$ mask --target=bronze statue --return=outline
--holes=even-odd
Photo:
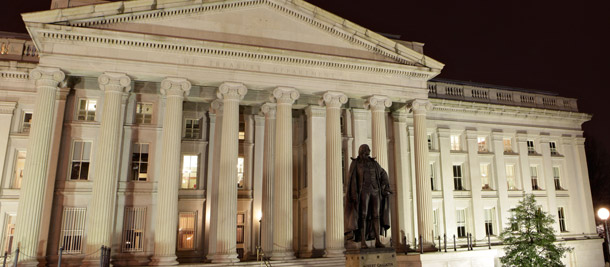
[[[375,239],[375,247],[382,248],[385,246],[380,242],[380,235],[385,233],[390,227],[389,202],[389,196],[391,192],[387,173],[374,158],[370,157],[370,149],[368,145],[364,144],[359,147],[359,154],[356,159],[352,158],[348,176],[345,182],[345,234],[348,240],[352,239],[356,242],[361,242],[361,248],[368,248],[366,241]]]

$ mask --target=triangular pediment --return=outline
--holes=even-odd
[[[28,21],[72,26],[177,38],[200,40],[268,48],[386,62],[430,68],[436,70],[442,69],[442,64],[407,47],[302,1],[296,0],[291,1],[269,0],[200,1],[194,0],[138,0],[24,14],[24,21]]]

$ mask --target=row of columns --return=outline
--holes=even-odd
[[[272,101],[263,105],[261,110],[265,118],[265,143],[263,177],[263,193],[261,234],[262,248],[271,254],[272,260],[287,260],[295,258],[293,249],[292,174],[292,104],[301,96],[295,88],[279,87],[272,91]],[[107,72],[98,77],[99,87],[104,93],[104,104],[93,170],[93,188],[87,225],[86,266],[99,261],[99,254],[94,252],[102,245],[111,246],[114,221],[119,153],[126,97],[131,89],[131,80],[126,74]],[[227,82],[220,85],[214,107],[218,110],[215,135],[217,139],[213,151],[217,158],[210,185],[218,190],[210,199],[209,210],[216,212],[210,216],[208,257],[217,263],[229,263],[238,261],[236,252],[237,166],[239,121],[239,103],[248,91],[242,83]],[[18,210],[15,240],[25,255],[38,255],[38,241],[50,146],[54,116],[54,105],[59,83],[64,80],[65,74],[57,68],[39,68],[32,71],[31,76],[36,81],[37,97],[22,187],[22,197]],[[178,202],[183,98],[190,92],[191,84],[184,78],[167,78],[161,82],[161,93],[166,101],[162,140],[162,157],[158,184],[154,239],[155,249],[151,265],[176,265],[176,233],[178,218]],[[327,92],[322,96],[321,105],[326,106],[326,236],[326,257],[343,257],[344,246],[343,225],[343,198],[341,158],[342,145],[340,123],[341,106],[347,102],[347,96],[339,92]],[[414,113],[417,193],[418,224],[419,234],[424,236],[424,241],[432,244],[432,206],[427,164],[426,112],[430,102],[415,99],[410,105]],[[388,169],[385,109],[392,104],[388,97],[375,95],[367,99],[366,105],[372,112],[373,154],[384,168]],[[38,264],[35,258],[26,256],[19,259],[22,264]],[[405,173],[398,180],[406,179]]]

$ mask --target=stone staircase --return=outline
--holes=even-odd
[[[299,259],[287,261],[271,261],[269,266],[276,267],[296,267],[305,266],[328,267],[332,267],[345,266],[346,258],[311,258],[309,259]],[[266,265],[262,262],[252,261],[247,261],[245,262],[239,262],[232,264],[213,264],[209,263],[205,264],[197,263],[199,264],[180,264],[179,267],[200,267],[241,266],[252,266],[263,267]]]

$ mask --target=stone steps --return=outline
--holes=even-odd
[[[270,263],[272,267],[294,267],[307,266],[326,267],[330,267],[345,266],[346,258],[315,258],[311,259],[299,259],[287,261],[271,261]],[[233,266],[261,266],[265,267],[264,263],[255,261],[249,261],[245,262],[239,262],[232,264],[184,264],[178,265],[181,267],[200,267]]]

